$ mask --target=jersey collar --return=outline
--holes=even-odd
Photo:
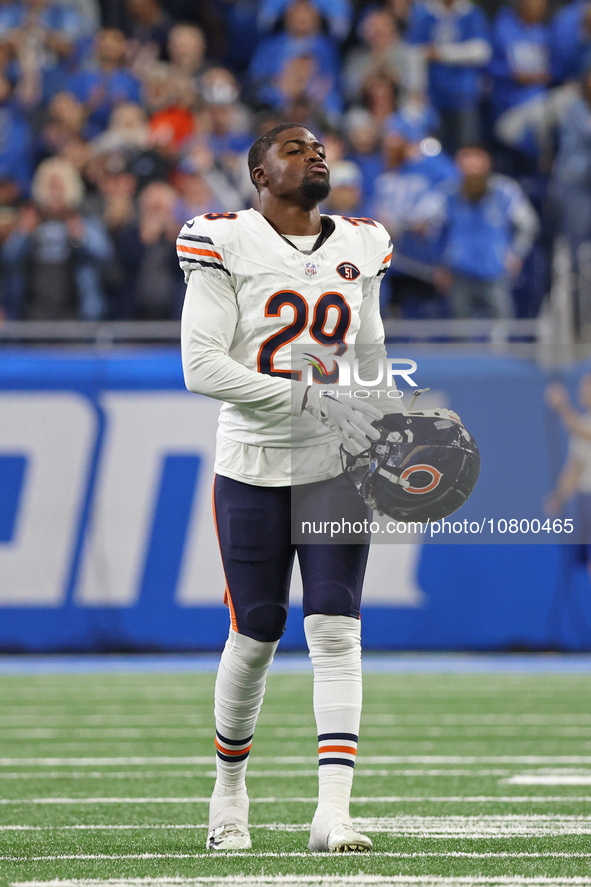
[[[313,246],[310,254],[312,254],[322,246],[334,231],[336,226],[333,219],[328,216],[321,216],[321,231]],[[272,222],[260,213],[261,216],[278,235],[286,243],[293,249],[300,252],[296,246],[286,237],[280,233]]]

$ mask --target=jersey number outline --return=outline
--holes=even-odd
[[[372,219],[367,217],[348,217],[342,216],[342,219],[348,222],[355,227],[357,227],[361,224],[369,225],[377,228],[376,222]]]
[[[232,220],[236,220],[238,217],[236,213],[230,212],[212,212],[204,215],[204,218],[210,221],[216,221],[221,219]]]
[[[271,295],[265,307],[265,317],[280,317],[284,306],[290,306],[294,312],[294,318],[292,322],[267,338],[260,347],[257,360],[257,370],[267,375],[281,377],[297,381],[301,380],[301,371],[278,370],[273,367],[274,356],[279,349],[293,341],[304,331],[308,322],[308,304],[302,295],[292,290],[283,290]],[[344,354],[348,347],[345,338],[351,322],[351,309],[342,294],[330,291],[323,294],[316,304],[310,328],[310,336],[323,347],[336,346],[336,357]],[[316,367],[312,368],[314,380],[321,383],[334,383],[338,381],[338,365],[333,360],[333,369],[327,373],[320,373]],[[335,308],[339,315],[332,332],[327,333],[324,328],[327,324],[329,308]]]

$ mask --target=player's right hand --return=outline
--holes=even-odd
[[[308,387],[304,409],[309,412],[319,421],[334,432],[347,451],[355,453],[365,450],[369,447],[372,440],[379,440],[380,432],[369,423],[383,417],[383,413],[375,407],[362,400],[350,398],[352,403],[346,402],[325,389],[316,386]]]

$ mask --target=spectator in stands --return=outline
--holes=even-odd
[[[350,0],[309,0],[318,12],[324,17],[328,25],[329,31],[334,38],[340,41],[346,37],[349,31],[352,17],[352,6]],[[262,0],[258,18],[259,28],[263,31],[271,30],[277,22],[288,10],[291,0]]]
[[[177,199],[176,190],[165,182],[152,182],[139,195],[139,219],[123,227],[113,235],[118,261],[122,269],[122,284],[119,291],[120,298],[127,307],[127,316],[137,319],[161,320],[179,317],[185,288],[183,276],[178,267],[175,243],[182,224],[176,220],[174,210]]]
[[[173,73],[167,63],[155,63],[145,83],[144,102],[149,118],[149,135],[151,143],[164,153],[178,153],[182,145],[190,139],[194,130],[192,107],[195,95],[191,81],[185,76]]]
[[[69,93],[62,92],[55,96],[47,109],[46,119],[37,137],[36,152],[38,159],[45,159],[50,156],[60,153],[69,142],[85,138],[87,113],[85,106]]]
[[[494,34],[501,29],[509,51],[512,31],[516,40],[521,31],[521,40],[530,57],[532,66],[534,57],[538,56],[538,75],[533,70],[507,79],[507,70],[503,76],[502,52],[496,45],[491,70],[501,75],[493,92],[494,106],[499,115],[494,128],[495,136],[499,141],[528,155],[547,173],[554,158],[557,129],[563,125],[570,107],[579,96],[578,83],[571,78],[582,76],[591,63],[591,4],[578,3],[559,12],[549,27],[542,24],[541,18],[545,10],[545,0],[526,0],[518,6],[519,15],[502,9]],[[507,56],[508,62],[518,57],[513,49]],[[561,85],[547,89],[550,80]],[[530,23],[523,23],[523,5],[526,11],[525,17]],[[517,73],[518,65],[514,61],[511,66]],[[519,49],[520,58],[525,50]]]
[[[201,80],[208,68],[206,61],[206,42],[202,31],[199,27],[189,24],[177,24],[169,31],[167,46],[171,69],[191,80],[197,93],[201,92]]]
[[[128,19],[128,23],[125,29],[125,35],[130,41],[130,49],[134,56],[140,47],[147,48],[149,53],[162,60],[166,58],[166,48],[169,35],[173,22],[163,9],[157,0],[125,0],[125,8]]]
[[[20,195],[28,195],[32,174],[32,136],[30,127],[26,119],[13,99],[13,90],[7,78],[0,74],[0,180],[10,180],[17,188]]]
[[[218,157],[205,140],[198,139],[191,146],[186,156],[180,163],[174,174],[175,180],[177,175],[181,174],[181,184],[176,184],[189,207],[183,221],[199,213],[190,211],[190,204],[202,205],[201,196],[207,187],[213,196],[218,211],[234,211],[243,207],[243,202],[229,175],[227,175],[222,166],[218,161]],[[204,184],[199,181],[189,182],[185,176],[197,176]],[[198,194],[198,197],[190,197],[189,194]]]
[[[62,88],[68,73],[75,65],[83,46],[84,22],[75,10],[60,4],[50,4],[45,0],[27,0],[22,3],[8,3],[0,8],[0,40],[9,49],[13,59],[10,68],[10,78],[18,83],[17,91],[21,104],[33,109],[39,102],[47,103],[58,90]]]
[[[453,154],[460,145],[476,141],[480,136],[479,104],[481,93],[481,69],[489,63],[491,56],[488,24],[483,11],[468,0],[419,0],[412,9],[406,40],[422,57],[428,65],[428,89],[431,102],[441,116],[440,138],[446,151]]]
[[[358,31],[363,43],[349,52],[344,68],[343,75],[345,92],[349,101],[356,102],[360,100],[365,82],[374,75],[385,74],[409,91],[417,91],[422,89],[424,78],[421,70],[423,63],[419,55],[409,51],[408,45],[401,40],[392,16],[384,10],[372,9],[362,18]],[[421,69],[413,71],[413,64],[416,68],[417,62]]]
[[[425,129],[396,114],[389,122],[383,145],[384,172],[376,179],[369,215],[382,223],[390,233],[396,252],[391,271],[387,278],[392,287],[392,301],[406,311],[407,304],[432,300],[437,296],[432,283],[433,267],[437,258],[434,241],[415,227],[415,214],[420,201],[439,184],[457,178],[456,169],[451,159],[441,151],[441,146],[434,138],[427,139]],[[383,298],[388,299],[387,286]]]
[[[213,153],[217,165],[232,182],[241,180],[244,153],[248,151],[253,140],[251,132],[251,116],[247,107],[239,101],[240,90],[236,79],[228,69],[214,66],[205,74],[202,81],[202,97],[206,103],[205,108],[196,121],[196,129],[202,128],[203,132],[197,135],[197,139],[204,137],[209,148]]]
[[[493,114],[495,118],[516,106],[535,98],[546,90],[551,79],[549,48],[549,30],[545,22],[547,11],[547,0],[518,0],[515,6],[502,7],[495,20],[492,35],[493,52],[489,70],[493,83],[491,99]]]
[[[187,157],[179,166],[174,177],[174,183],[179,195],[174,207],[174,216],[181,227],[187,219],[209,212],[223,212],[228,210],[228,206],[215,192],[208,182],[207,177],[199,168],[195,161]],[[234,211],[240,208],[240,202],[233,207]]]
[[[123,154],[112,153],[99,155],[94,158],[92,165],[92,176],[95,187],[95,191],[86,197],[84,205],[93,213],[101,218],[113,245],[117,246],[119,233],[127,226],[132,224],[137,214],[137,203],[136,198],[137,180]],[[120,261],[118,250],[114,249],[113,259],[102,270],[102,281],[106,302],[106,319],[116,320],[133,318],[132,292],[124,288],[130,285],[127,274]]]
[[[333,99],[336,94],[340,68],[337,46],[333,39],[322,34],[320,13],[310,0],[291,0],[285,12],[285,31],[264,40],[260,43],[249,67],[248,78],[253,98],[257,103],[279,108],[285,100],[286,84],[280,81],[291,73],[288,67],[296,60],[310,59],[312,64],[308,63],[307,80],[313,77],[315,82],[324,81],[325,94]]]
[[[94,57],[89,67],[71,76],[66,83],[66,90],[72,94],[87,107],[88,115],[88,130],[90,138],[99,134],[107,127],[112,109],[120,102],[128,102],[139,103],[141,98],[141,86],[139,81],[126,67],[126,41],[122,32],[113,28],[105,28],[98,33],[95,39]]]
[[[0,321],[7,319],[11,320],[18,319],[18,289],[15,290],[11,273],[2,260],[2,250],[4,244],[14,229],[17,217],[17,211],[12,207],[4,206],[0,206]],[[17,298],[15,303],[15,294]]]
[[[591,63],[591,4],[586,0],[574,0],[556,12],[550,26],[550,40],[552,71],[554,80],[560,83],[570,79],[580,77]]]
[[[322,212],[344,216],[363,217],[367,216],[367,209],[363,202],[362,174],[360,168],[350,161],[340,160],[330,166],[331,193],[322,205]]]
[[[241,74],[246,70],[256,49],[261,36],[258,26],[258,20],[259,0],[220,0],[219,6],[224,21],[225,51],[223,57],[224,64],[231,68],[234,73]]]
[[[149,130],[145,112],[140,105],[125,102],[116,106],[112,111],[107,130],[95,139],[92,144],[93,150],[99,153],[107,153],[118,152],[130,157],[143,151],[149,143]]]
[[[286,118],[309,122],[314,116],[320,119],[323,117],[335,119],[339,116],[343,109],[340,93],[331,84],[330,79],[320,73],[318,62],[312,55],[306,54],[287,61],[280,74],[277,84],[277,106],[284,114]]]
[[[559,210],[560,226],[568,241],[575,270],[578,274],[583,259],[589,251],[591,242],[591,68],[582,79],[580,96],[572,104],[560,130],[559,149],[553,171],[553,188],[556,201]]]
[[[482,147],[464,147],[455,158],[461,174],[461,181],[449,183],[439,188],[423,200],[415,215],[415,222],[427,222],[439,231],[443,263],[438,278],[440,285],[448,291],[451,315],[456,318],[482,317],[495,318],[511,318],[514,314],[511,292],[511,282],[518,275],[539,231],[539,223],[535,212],[519,185],[509,178],[491,174],[491,157]]]
[[[384,165],[380,145],[381,130],[377,123],[366,110],[357,109],[347,114],[347,138],[349,149],[346,154],[346,158],[354,163],[361,170],[363,199],[364,203],[368,202],[373,193],[375,179],[383,172]]]
[[[35,175],[32,188],[35,204],[22,210],[19,222],[4,244],[2,252],[2,261],[13,277],[15,286],[13,292],[18,298],[20,317],[38,320],[81,319],[96,319],[102,317],[104,310],[104,298],[100,281],[100,268],[112,258],[112,248],[101,221],[95,217],[84,217],[78,212],[83,196],[83,186],[78,172],[66,159],[50,158],[40,165]]]
[[[386,0],[382,7],[392,16],[398,31],[404,38],[408,29],[409,20],[412,6],[412,0]]]
[[[77,12],[69,6],[61,3],[50,4],[47,0],[23,0],[19,3],[4,3],[0,8],[0,40],[7,42],[13,50],[16,57],[27,43],[40,58],[44,57],[44,63],[54,64],[69,57],[85,31],[85,23]]]
[[[364,83],[362,93],[362,107],[368,110],[374,122],[381,130],[385,122],[398,108],[398,84],[387,74],[377,74],[368,78]]]

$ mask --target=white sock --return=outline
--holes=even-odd
[[[319,738],[319,814],[326,808],[338,808],[345,816],[349,816],[349,805],[357,746],[362,700],[360,620],[341,616],[312,615],[305,618],[304,627],[314,671],[314,710]]]
[[[222,654],[215,685],[216,765],[217,777],[213,795],[241,795],[246,793],[245,776],[250,749],[257,719],[263,699],[268,668],[272,661],[278,642],[261,642],[240,634],[231,629]]]

